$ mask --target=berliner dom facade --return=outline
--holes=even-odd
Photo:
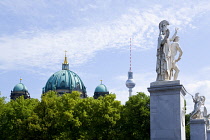
[[[63,61],[62,66],[62,70],[56,72],[50,76],[42,90],[42,94],[44,94],[48,92],[49,91],[54,91],[61,95],[65,93],[71,93],[74,91],[78,91],[80,94],[81,98],[85,98],[87,97],[86,88],[83,82],[79,76],[74,72],[70,70],[69,69],[69,64],[65,53],[64,63]],[[24,96],[24,99],[26,99],[30,98],[30,95],[27,88],[26,87],[21,81],[23,79],[20,79],[20,83],[16,85],[15,86],[11,92],[11,96],[10,94],[11,99],[15,99],[21,96]],[[101,84],[96,87],[95,89],[94,96],[93,96],[96,100],[99,96],[103,96],[110,93],[107,88],[103,83],[102,85],[102,80],[101,79]]]

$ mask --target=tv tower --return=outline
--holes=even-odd
[[[136,87],[135,86],[135,84],[133,78],[133,73],[131,67],[131,61],[132,63],[131,59],[132,61],[131,52],[131,37],[130,40],[130,68],[128,72],[128,80],[126,82],[126,87],[129,88],[129,97],[133,96],[132,95],[132,88]]]

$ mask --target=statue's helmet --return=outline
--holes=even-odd
[[[199,93],[197,93],[196,92],[195,97],[198,97]]]
[[[167,29],[167,25],[170,25],[168,21],[166,20],[164,20],[159,23],[159,28],[160,32],[165,32]]]

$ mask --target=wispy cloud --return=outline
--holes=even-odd
[[[16,35],[2,36],[0,39],[0,45],[3,51],[1,52],[0,59],[0,69],[13,69],[23,67],[30,69],[38,68],[43,69],[58,69],[54,66],[62,61],[63,51],[67,49],[70,60],[71,65],[78,65],[83,64],[92,59],[97,51],[99,51],[110,48],[117,49],[122,48],[128,44],[128,40],[131,36],[134,41],[133,43],[136,48],[146,49],[155,47],[158,31],[157,24],[163,19],[169,20],[173,29],[176,25],[182,29],[190,25],[193,26],[192,22],[194,18],[202,13],[209,12],[210,4],[202,3],[200,5],[196,5],[192,8],[187,5],[183,5],[181,8],[173,7],[164,8],[158,4],[146,9],[129,8],[128,12],[122,14],[117,18],[113,20],[113,19],[103,23],[100,22],[85,26],[79,27],[71,26],[64,30],[56,31],[46,31],[42,30],[30,31],[25,31],[14,34]],[[89,8],[95,8],[98,6],[90,5]],[[44,2],[41,6],[45,6]]]

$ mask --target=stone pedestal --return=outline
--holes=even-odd
[[[207,130],[207,140],[210,140],[210,130]]]
[[[184,98],[185,94],[186,96],[186,91],[184,87],[180,85],[180,81],[157,81],[159,82],[154,82],[150,84],[150,88],[147,89],[150,93],[150,128],[151,132],[150,136],[151,140],[184,140],[186,139],[185,132],[185,117]]]
[[[190,139],[193,140],[207,140],[206,124],[204,120],[205,119],[192,119],[194,120],[190,120]]]

